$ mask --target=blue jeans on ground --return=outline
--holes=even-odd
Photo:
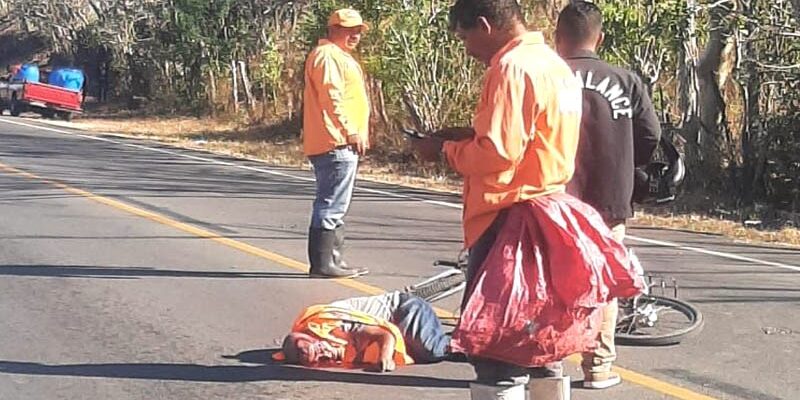
[[[343,219],[349,208],[354,188],[359,156],[350,146],[337,148],[329,152],[308,157],[313,166],[316,180],[316,197],[314,202],[311,223],[312,228],[334,230],[344,224]]]
[[[419,364],[440,362],[445,359],[448,354],[450,339],[443,331],[441,323],[430,304],[418,297],[403,293],[400,296],[400,302],[398,307],[393,313],[391,322],[397,326],[403,335],[409,355]]]

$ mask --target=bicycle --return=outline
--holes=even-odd
[[[647,276],[646,292],[634,298],[619,300],[619,314],[616,327],[615,340],[616,344],[642,346],[663,346],[679,344],[683,340],[700,332],[704,324],[703,315],[695,306],[678,298],[678,285],[672,278],[672,285],[667,285],[665,280],[656,281],[654,276]],[[445,261],[441,260],[434,262],[434,266],[447,267],[444,271],[416,284],[407,287],[403,290],[418,296],[432,303],[449,297],[464,290],[466,285],[467,255],[462,252],[456,261]],[[672,289],[674,295],[670,297],[664,295],[667,289]],[[661,295],[652,294],[653,289],[661,289]]]

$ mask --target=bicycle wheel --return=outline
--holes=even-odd
[[[647,346],[663,346],[677,344],[691,335],[699,333],[704,323],[703,316],[697,308],[690,304],[680,300],[654,295],[642,295],[635,299],[631,299],[627,305],[620,305],[620,315],[618,319],[615,336],[615,343],[620,344]]]
[[[435,278],[407,288],[406,292],[422,298],[429,302],[433,302],[453,294],[461,290],[465,282],[465,276],[461,271],[453,270],[452,273],[444,274]]]

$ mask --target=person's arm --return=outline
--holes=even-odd
[[[395,338],[389,331],[377,326],[364,326],[351,334],[356,342],[359,343],[358,349],[359,353],[363,352],[371,343],[377,343],[380,349],[380,356],[379,363],[370,368],[378,372],[386,372],[393,371],[396,367],[394,360],[395,344]]]
[[[661,135],[661,127],[653,105],[646,89],[640,80],[636,77],[635,82],[635,93],[633,123],[634,145],[634,162],[636,167],[644,167],[650,162],[659,142]]]
[[[508,170],[518,162],[527,144],[529,132],[526,132],[523,109],[534,104],[525,104],[526,88],[519,82],[512,81],[514,72],[495,71],[487,77],[486,90],[483,101],[484,106],[478,110],[474,125],[474,135],[471,140],[447,141],[443,146],[448,162],[456,171],[465,176],[484,175]]]

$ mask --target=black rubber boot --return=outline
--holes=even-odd
[[[310,228],[308,239],[308,255],[310,267],[309,274],[310,278],[351,278],[359,275],[357,271],[343,269],[335,265],[333,258],[333,254],[336,237],[335,231],[318,228]]]
[[[335,240],[332,254],[333,256],[333,261],[334,265],[341,269],[353,271],[360,275],[364,275],[369,273],[369,270],[365,268],[350,267],[344,260],[343,256],[344,250],[345,234],[344,227],[340,226],[334,230],[335,234]]]

